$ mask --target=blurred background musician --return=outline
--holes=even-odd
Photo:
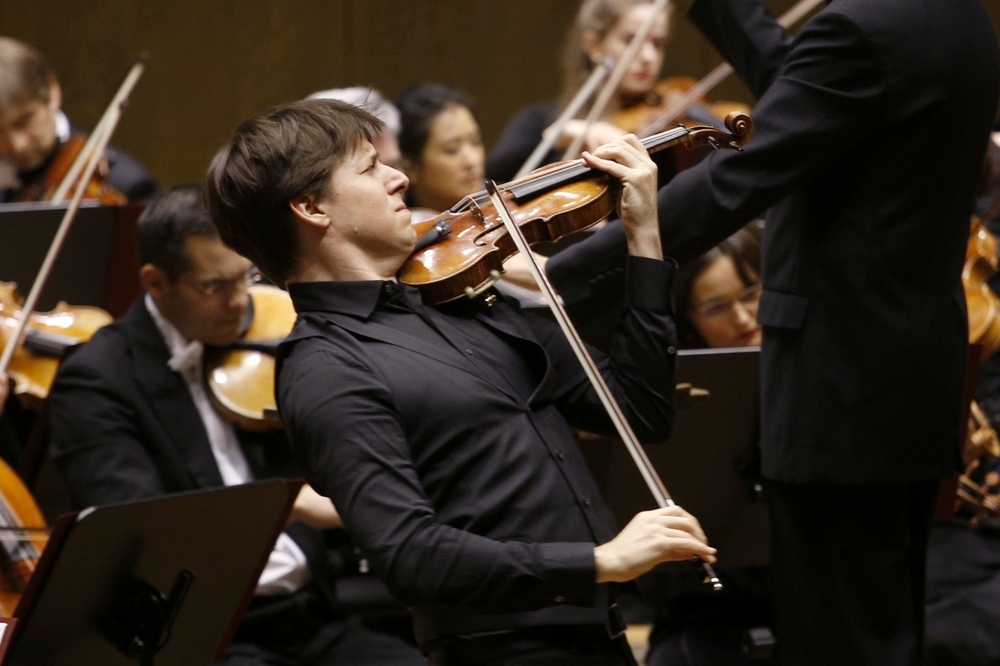
[[[530,106],[521,110],[510,120],[487,157],[486,176],[501,183],[511,180],[543,138],[546,131],[584,83],[596,63],[608,57],[618,59],[654,8],[650,0],[585,0],[566,39],[563,56],[563,91],[559,102]],[[665,12],[662,17],[656,19],[650,32],[599,120],[587,129],[583,120],[570,121],[543,163],[561,159],[563,151],[578,134],[586,132],[584,149],[590,150],[627,132],[613,123],[616,114],[652,94],[658,82],[663,62],[668,28],[668,18]],[[666,176],[661,167],[661,181]]]
[[[62,91],[55,73],[42,55],[34,48],[12,38],[0,37],[0,158],[14,173],[4,182],[0,183],[0,202],[44,200],[51,194],[73,161],[70,151],[79,151],[78,137],[73,134],[69,120],[62,111]],[[102,170],[105,184],[129,201],[145,200],[156,194],[157,184],[145,168],[132,158],[110,147]]]
[[[255,271],[250,263],[221,244],[205,208],[200,185],[177,187],[152,202],[139,220],[140,279],[145,293],[122,318],[103,329],[63,363],[49,397],[52,453],[67,481],[75,508],[154,497],[177,492],[244,483],[258,478],[300,476],[283,431],[248,432],[236,429],[215,411],[207,395],[202,357],[204,346],[227,346],[238,338],[248,310],[248,282]],[[331,502],[305,486],[297,499],[288,527],[278,540],[257,586],[255,597],[234,638],[224,664],[424,664],[415,649],[399,639],[347,623],[337,605],[334,576],[320,528],[338,527],[341,521]]]
[[[654,617],[646,661],[647,666],[761,666],[772,662],[765,654],[748,654],[744,649],[751,631],[771,627],[771,614],[768,566],[730,568],[723,565],[715,568],[725,587],[720,593],[710,590],[697,572],[687,568],[673,568],[652,573],[644,589]],[[675,278],[674,291],[679,346],[684,349],[749,347],[760,345],[762,331],[756,317],[761,292],[760,271],[762,230],[758,224],[751,223],[706,253],[681,266]],[[759,481],[759,454],[753,473]],[[766,534],[759,534],[761,541],[768,539]]]
[[[771,519],[777,653],[781,664],[915,664],[921,659],[925,551],[938,480],[954,468],[964,391],[968,333],[960,275],[979,172],[997,107],[1000,59],[990,19],[979,0],[939,3],[923,0],[832,0],[792,39],[756,0],[694,0],[689,15],[729,61],[757,97],[754,137],[740,153],[717,152],[673,179],[660,193],[661,224],[668,252],[682,261],[701,252],[768,209],[762,272],[764,287],[757,319],[762,325],[762,460]],[[548,269],[588,242],[599,243],[602,232],[550,259]],[[609,271],[608,265],[583,262],[593,274]],[[941,126],[954,130],[942,141]]]
[[[401,122],[399,110],[377,90],[363,86],[332,89],[314,92],[306,99],[335,99],[361,108],[372,114],[384,124],[382,133],[373,138],[372,142],[382,162],[395,168],[401,168],[402,155],[399,148],[399,135],[401,128]]]
[[[1000,423],[1000,353],[994,352],[979,365],[974,400],[985,420],[970,419],[963,455],[964,475],[979,488],[979,492],[967,492],[968,485],[962,480],[956,497],[954,517],[933,526],[928,552],[925,666],[986,666],[1000,662],[1000,634],[995,630],[1000,624],[1000,471],[1000,439],[996,436]],[[995,244],[996,216],[991,212],[1000,200],[1000,127],[994,127],[984,166],[984,174],[975,212],[987,226]],[[980,246],[970,238],[970,245],[992,268],[1000,264],[1000,258],[982,254],[990,245]],[[970,310],[970,341],[983,343],[973,338],[980,325],[973,323],[974,305]],[[985,281],[995,290],[998,286],[995,273]],[[976,280],[971,274],[963,273],[963,279]],[[974,225],[972,233],[978,236],[978,225]],[[980,265],[974,254],[970,259]]]
[[[410,185],[406,194],[407,204],[413,212],[412,222],[433,217],[451,207],[465,196],[483,189],[485,152],[482,136],[474,113],[472,100],[458,91],[436,83],[424,83],[409,87],[396,96],[394,102],[401,115],[401,126],[399,144],[402,155],[401,169],[409,179]]]

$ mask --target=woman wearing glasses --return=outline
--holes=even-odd
[[[757,346],[761,341],[761,326],[756,322],[757,306],[761,295],[760,266],[761,227],[752,223],[708,252],[682,267],[676,275],[674,291],[679,339],[683,348],[710,348]]]
[[[718,568],[725,587],[722,592],[713,592],[706,587],[694,570],[674,570],[653,575],[650,582],[655,592],[650,595],[654,619],[646,661],[648,666],[760,666],[770,663],[768,639],[771,619],[767,567]],[[761,228],[756,224],[750,224],[703,255],[681,267],[675,276],[674,293],[679,342],[682,348],[716,348],[758,346],[761,341],[761,328],[757,321],[757,308],[760,297]]]

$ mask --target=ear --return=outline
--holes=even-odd
[[[316,196],[312,194],[307,194],[296,197],[289,202],[289,206],[294,216],[299,220],[307,225],[311,228],[320,229],[326,229],[330,223],[330,219],[322,202],[318,201]]]
[[[139,275],[140,284],[144,291],[149,294],[155,299],[159,299],[164,296],[171,283],[164,270],[153,264],[147,263],[140,268]]]
[[[54,111],[61,109],[62,98],[61,87],[58,81],[54,76],[50,76],[48,80],[49,96],[48,107]]]
[[[584,53],[592,63],[598,63],[603,56],[600,49],[600,40],[597,34],[594,30],[588,29],[583,31],[581,48]]]

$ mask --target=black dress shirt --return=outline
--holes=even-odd
[[[617,528],[574,441],[570,426],[610,434],[611,424],[564,336],[551,320],[526,315],[505,299],[486,310],[470,304],[438,308],[424,306],[415,290],[388,282],[293,283],[289,289],[300,319],[279,352],[277,396],[282,419],[314,487],[334,500],[351,535],[392,592],[413,610],[418,640],[424,645],[436,638],[521,627],[600,624],[607,620],[608,588],[597,584],[593,547],[614,537]],[[599,368],[640,440],[663,440],[673,420],[675,332],[669,300],[673,263],[633,258],[629,261],[628,303],[611,356],[595,355]]]

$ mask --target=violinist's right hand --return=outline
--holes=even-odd
[[[638,513],[614,539],[594,548],[598,583],[609,582],[626,582],[636,578],[663,562],[685,560],[698,557],[710,564],[716,561],[716,549],[707,545],[707,540],[697,520],[677,505]]]
[[[317,493],[310,485],[306,484],[302,486],[296,498],[287,521],[288,524],[300,521],[316,529],[329,529],[343,527],[342,518],[330,499]]]

